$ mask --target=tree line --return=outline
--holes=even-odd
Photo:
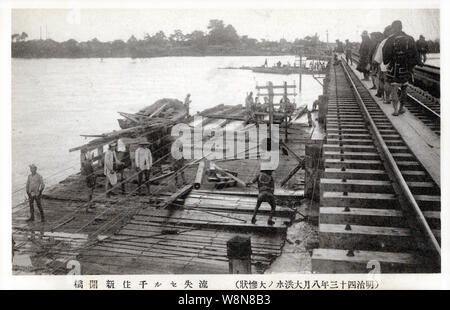
[[[232,25],[227,25],[221,20],[209,20],[206,33],[198,30],[184,34],[180,29],[167,36],[162,30],[152,35],[147,33],[142,39],[137,39],[133,34],[127,41],[119,40],[102,42],[95,38],[89,41],[79,42],[73,39],[62,42],[58,42],[51,39],[41,40],[27,40],[28,35],[24,33],[12,35],[12,57],[23,58],[55,58],[126,57],[138,58],[168,56],[205,56],[228,55],[271,55],[296,54],[300,52],[311,53],[317,48],[325,48],[325,43],[319,40],[318,34],[289,42],[284,39],[278,41],[258,40],[245,35],[240,36]]]

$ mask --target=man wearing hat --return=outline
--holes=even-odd
[[[116,151],[115,150],[117,143],[113,142],[109,144],[109,148],[108,149],[105,153],[104,160],[104,174],[106,177],[105,185],[106,197],[110,197],[110,193],[108,192],[110,185],[113,186],[117,184],[117,165],[122,163],[117,157]]]
[[[418,41],[416,41],[416,47],[422,62],[423,63],[425,63],[427,58],[426,55],[428,52],[428,45],[423,35],[420,35]]]
[[[390,93],[391,99],[394,109],[394,111],[392,115],[397,116],[405,112],[403,107],[407,98],[407,87],[409,82],[411,82],[413,73],[413,69],[416,65],[423,66],[417,51],[415,42],[413,38],[402,31],[402,23],[399,19],[391,23],[391,35],[386,41],[382,50],[383,62],[387,65],[386,80]],[[400,89],[398,93],[398,88]]]
[[[262,202],[268,202],[271,207],[271,212],[267,223],[270,225],[274,225],[274,221],[272,219],[276,208],[276,204],[274,194],[274,180],[272,176],[272,170],[269,170],[267,166],[266,168],[263,161],[260,168],[260,173],[249,183],[247,183],[247,187],[256,182],[258,183],[258,189],[259,193],[255,209],[251,220],[252,224],[256,224],[256,215]]]
[[[141,192],[142,178],[145,177],[145,183],[147,190],[147,194],[150,194],[150,186],[149,182],[150,176],[150,169],[152,165],[152,156],[151,152],[149,148],[150,143],[146,141],[141,141],[138,147],[135,152],[135,159],[136,169],[139,173],[138,174],[138,193],[140,194]]]
[[[363,31],[361,36],[362,40],[359,51],[359,57],[360,55],[359,63],[357,67],[357,70],[363,73],[364,77],[363,80],[369,80],[369,73],[371,60],[370,59],[370,54],[373,48],[373,43],[369,36],[367,30]]]
[[[93,196],[94,191],[96,184],[96,175],[93,167],[92,160],[93,157],[91,151],[90,153],[88,149],[85,145],[81,151],[81,174],[85,176],[86,185],[87,185],[89,191],[88,200],[89,201],[91,201]]]
[[[30,218],[26,221],[34,221],[34,201],[36,201],[37,206],[39,210],[41,218],[41,222],[45,222],[44,212],[41,203],[41,196],[45,186],[42,176],[37,173],[37,168],[33,163],[29,166],[31,173],[28,177],[26,187],[26,191],[28,195],[29,199],[30,213]]]

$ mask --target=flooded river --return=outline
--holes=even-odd
[[[13,204],[25,200],[24,188],[29,164],[36,164],[47,185],[55,184],[69,175],[79,171],[79,152],[69,153],[69,149],[87,142],[80,134],[97,134],[120,129],[117,122],[118,111],[133,113],[161,98],[176,98],[183,101],[187,93],[191,93],[191,114],[222,103],[228,105],[243,104],[247,93],[252,90],[256,94],[255,86],[264,84],[269,80],[276,84],[285,82],[298,84],[298,75],[276,75],[255,73],[245,70],[228,70],[219,68],[262,65],[267,58],[270,67],[278,61],[294,64],[295,56],[272,57],[167,57],[145,59],[116,58],[112,59],[12,59],[12,178]],[[303,75],[301,92],[296,99],[297,104],[311,104],[322,91],[321,85],[310,76]]]

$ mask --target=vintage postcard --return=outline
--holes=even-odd
[[[441,89],[445,99],[446,85],[441,86],[441,25],[446,5],[439,1],[341,1],[282,1],[198,2],[164,1],[115,3],[91,2],[42,2],[12,1],[2,9],[2,105],[4,121],[3,140],[12,142],[3,162],[1,262],[2,288],[30,289],[117,290],[129,289],[168,290],[358,290],[434,288],[449,288],[448,259],[448,219],[441,179],[441,138],[446,134],[441,123]],[[268,296],[256,295],[246,303],[266,303]],[[191,303],[188,295],[179,303]]]

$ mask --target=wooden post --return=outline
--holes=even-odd
[[[319,98],[319,123],[324,126],[325,129],[326,127],[326,117],[328,110],[328,96],[326,95],[320,95]]]
[[[273,84],[272,82],[268,82],[268,88],[269,106],[269,139],[271,139],[272,128],[274,107],[273,104],[274,97],[273,88]]]
[[[302,54],[300,54],[300,63],[299,78],[299,93],[301,93],[302,87]]]
[[[198,168],[196,176],[194,182],[194,187],[195,189],[199,189],[201,186],[202,182],[205,172],[205,162],[203,161],[201,161],[198,166]]]
[[[250,237],[236,236],[227,241],[227,256],[229,260],[229,274],[251,274],[251,241]]]
[[[288,100],[287,93],[287,83],[285,80],[284,85],[284,111],[285,129],[285,142],[287,142],[288,138],[288,123],[287,118],[288,120],[287,113],[287,98]]]

